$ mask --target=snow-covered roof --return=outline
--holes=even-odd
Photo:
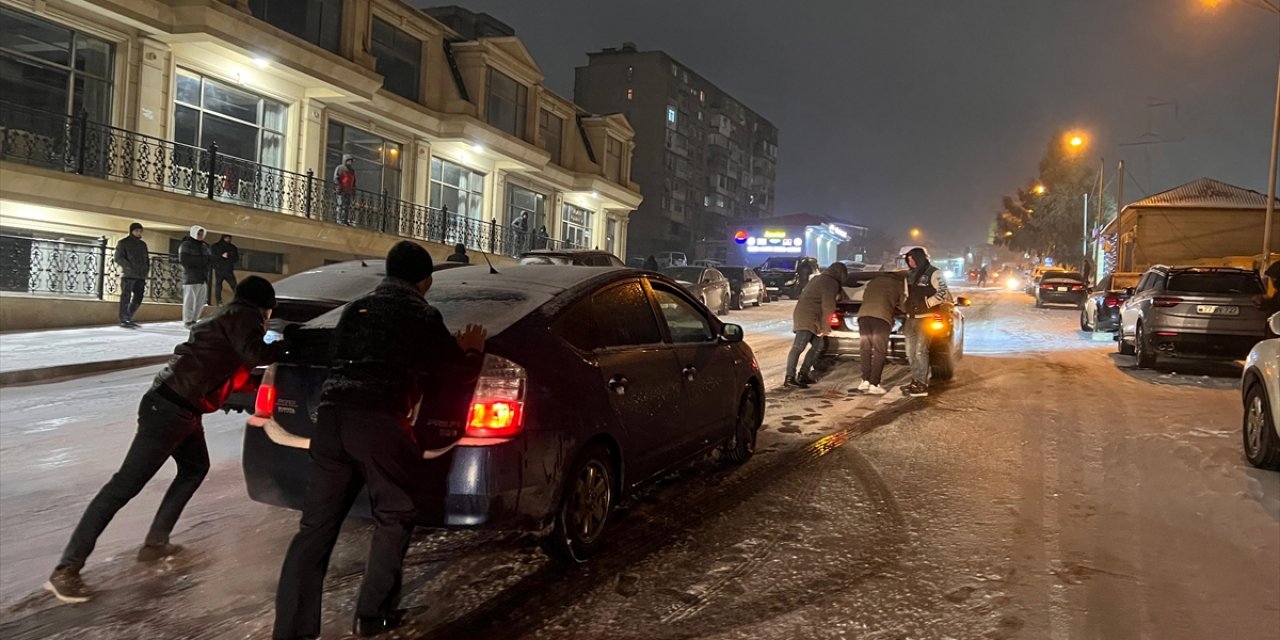
[[[1266,209],[1266,195],[1261,193],[1208,178],[1202,178],[1197,180],[1129,204],[1124,208],[1191,208],[1214,209]]]

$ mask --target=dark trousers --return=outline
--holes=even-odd
[[[153,391],[147,391],[140,402],[137,432],[120,468],[89,504],[63,553],[59,568],[66,566],[82,567],[94,548],[98,538],[119,510],[140,492],[171,456],[177,464],[177,474],[164,496],[145,540],[145,544],[165,544],[185,506],[201,484],[208,471],[210,464],[200,415],[177,405]]]
[[[134,278],[122,277],[119,307],[119,319],[121,323],[131,322],[137,310],[142,303],[145,290],[146,280],[141,278]]]
[[[788,355],[785,374],[789,379],[800,375],[812,376],[813,368],[817,361],[825,351],[825,338],[807,330],[797,330],[793,339],[793,344]],[[803,363],[799,360],[807,345],[808,351],[804,356]],[[797,375],[797,364],[800,368]]]
[[[871,317],[859,317],[858,322],[860,337],[860,360],[862,379],[873,385],[880,386],[882,379],[882,374],[887,359],[891,330],[891,325],[882,319]]]
[[[222,295],[223,289],[223,283],[229,283],[232,293],[234,299],[235,290],[237,283],[237,279],[233,271],[223,272],[215,271],[215,297],[217,305],[223,305],[223,299]]]
[[[311,444],[312,472],[298,532],[290,544],[281,573],[276,600],[276,614],[273,637],[277,639],[316,637],[320,633],[323,581],[342,524],[361,489],[367,485],[376,526],[356,608],[357,617],[386,616],[397,609],[401,589],[403,561],[413,528],[415,508],[408,489],[423,458],[404,417],[350,407],[322,405],[318,415],[317,433]]]

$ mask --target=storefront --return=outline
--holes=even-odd
[[[848,230],[843,226],[809,214],[797,214],[778,218],[750,220],[735,229],[730,259],[732,263],[754,266],[773,256],[798,256],[812,257],[824,266],[838,259],[838,247],[850,239]]]

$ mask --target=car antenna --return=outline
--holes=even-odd
[[[500,274],[494,267],[486,252],[480,251],[481,254],[484,258],[489,268],[489,273],[495,275]]]

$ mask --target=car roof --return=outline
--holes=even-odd
[[[1238,267],[1220,266],[1186,265],[1179,266],[1159,265],[1155,265],[1149,269],[1153,271],[1159,270],[1169,272],[1195,272],[1210,273],[1214,272],[1235,273],[1256,273],[1252,270]]]
[[[557,250],[547,249],[539,249],[525,252],[520,255],[548,255],[561,256],[596,255],[613,255],[609,251],[593,249],[561,249]]]

